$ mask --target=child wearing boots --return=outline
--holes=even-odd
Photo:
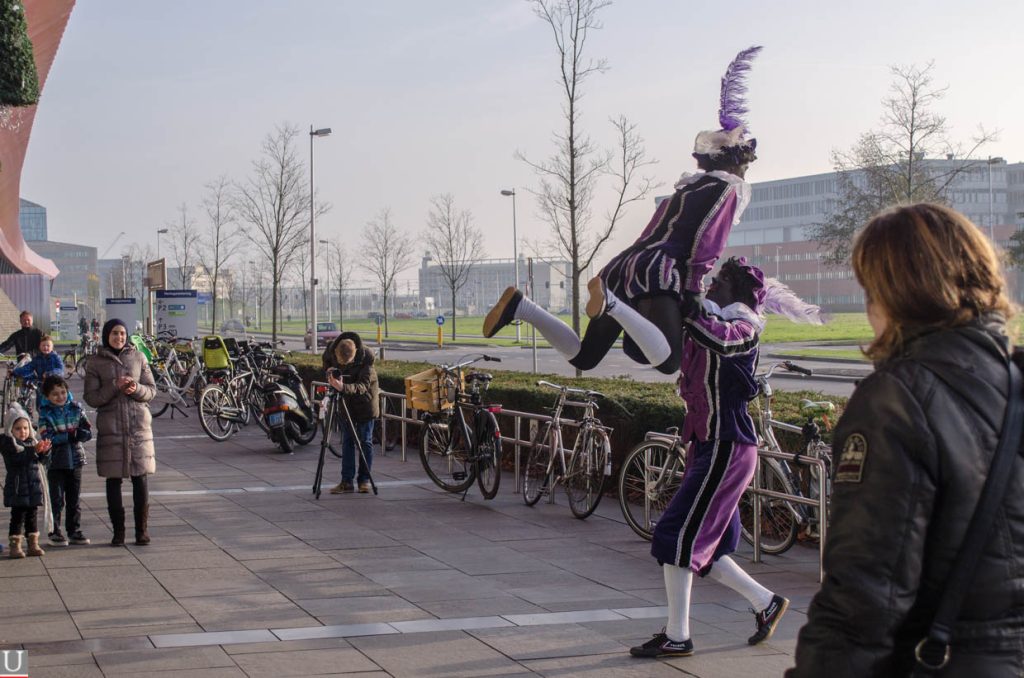
[[[51,445],[49,441],[36,439],[29,416],[21,406],[14,404],[7,413],[8,428],[0,437],[0,449],[6,469],[6,476],[4,484],[4,506],[11,508],[9,557],[14,559],[29,556],[42,556],[45,552],[39,545],[39,533],[37,523],[38,507],[43,505],[45,480],[39,465],[45,465]]]
[[[49,543],[54,546],[85,545],[91,543],[80,530],[81,511],[79,503],[85,454],[82,444],[92,438],[91,425],[80,404],[71,400],[67,383],[61,376],[49,376],[43,381],[42,392],[45,399],[39,411],[39,435],[45,441],[50,441],[52,446],[49,456],[48,478],[54,526],[49,536]],[[66,536],[61,530],[61,514],[66,509]]]

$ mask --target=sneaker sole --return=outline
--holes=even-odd
[[[585,311],[589,318],[593,319],[601,316],[604,312],[606,304],[606,299],[601,279],[599,277],[595,277],[588,282],[588,288],[589,298],[585,307]]]
[[[641,652],[634,653],[631,648],[630,653],[631,656],[636,658],[655,659],[665,657],[688,657],[694,655],[694,650],[690,650],[674,652],[660,652],[656,654],[648,654]]]
[[[788,599],[783,598],[781,609],[773,624],[769,626],[767,634],[762,638],[752,642],[748,638],[748,644],[752,645],[756,645],[766,641],[772,637],[776,629],[782,618],[788,609],[790,602]]]
[[[515,297],[517,290],[514,286],[506,288],[498,302],[494,305],[485,318],[482,333],[485,338],[490,338],[501,329],[500,322],[505,310],[508,305]]]

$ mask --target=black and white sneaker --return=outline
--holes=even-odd
[[[68,541],[72,545],[88,545],[92,542],[79,530],[69,535]]]
[[[771,637],[775,631],[777,625],[788,608],[790,601],[782,596],[774,595],[769,605],[763,610],[759,612],[755,612],[755,618],[756,630],[755,634],[748,639],[748,644],[755,645]]]
[[[507,287],[499,300],[491,309],[485,318],[482,333],[485,338],[490,338],[503,328],[515,321],[515,313],[524,294],[514,287]]]
[[[590,319],[594,319],[600,317],[615,306],[615,301],[613,297],[609,303],[609,294],[603,280],[599,277],[595,277],[588,282],[589,299],[585,307],[585,311]]]
[[[684,657],[693,655],[694,649],[692,640],[676,641],[672,640],[662,631],[642,645],[630,648],[630,654],[635,657],[647,658],[670,657]]]
[[[59,528],[48,534],[48,540],[50,545],[60,547],[68,546],[68,541],[65,536]]]

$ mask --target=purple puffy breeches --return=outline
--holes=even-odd
[[[714,561],[735,551],[740,535],[739,517],[737,508],[741,497],[753,477],[757,453],[755,445],[741,442],[711,441],[691,443],[682,484],[654,528],[651,553],[661,563],[670,563],[705,575]]]

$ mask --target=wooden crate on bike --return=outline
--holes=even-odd
[[[412,409],[435,413],[450,409],[454,406],[454,399],[456,391],[455,377],[435,367],[405,378],[405,387],[407,406]],[[464,380],[459,389],[465,385]]]

